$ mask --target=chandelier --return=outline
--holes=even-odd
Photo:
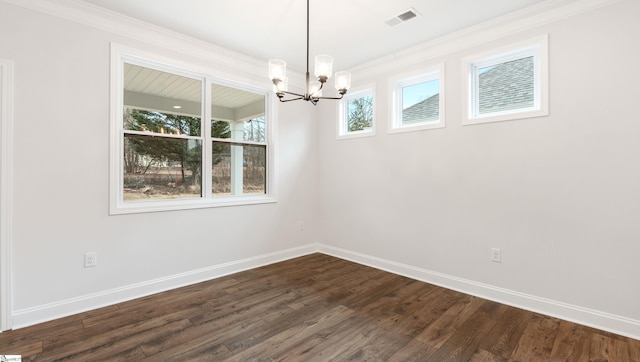
[[[335,72],[335,87],[340,95],[339,97],[322,97],[322,88],[332,74],[333,58],[328,55],[319,55],[315,57],[315,68],[314,75],[318,81],[310,81],[309,64],[309,0],[307,0],[307,45],[306,54],[307,58],[306,81],[305,94],[300,94],[288,91],[288,80],[286,74],[286,62],[279,59],[275,59],[269,60],[269,76],[273,83],[275,93],[281,102],[286,102],[298,100],[303,100],[311,102],[315,106],[320,99],[332,99],[336,100],[341,99],[350,87],[351,75],[348,71]],[[289,95],[291,98],[284,98]]]

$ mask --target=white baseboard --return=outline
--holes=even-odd
[[[640,321],[561,302],[501,288],[416,267],[343,249],[321,244],[312,244],[204,268],[166,277],[57,302],[16,311],[12,314],[13,329],[24,327],[130,300],[204,281],[317,252],[333,256],[446,288],[505,304],[603,330],[640,340]]]
[[[148,281],[56,302],[20,310],[14,311],[12,315],[12,328],[16,329],[99,308],[173,289],[213,279],[238,272],[270,264],[317,252],[317,245],[311,244],[304,246],[280,251],[222,264]]]
[[[318,245],[318,251],[322,253],[407,277],[497,302],[591,327],[636,339],[640,339],[640,321],[561,302],[497,287],[424,269],[326,245]]]

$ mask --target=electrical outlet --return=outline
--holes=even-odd
[[[304,231],[304,222],[300,221],[299,224],[299,231]]]
[[[97,266],[97,253],[95,252],[86,252],[84,256],[84,264],[85,268]]]
[[[497,248],[492,248],[491,251],[491,260],[492,262],[501,263],[501,249]]]

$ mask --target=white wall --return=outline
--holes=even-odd
[[[14,196],[13,223],[13,302],[14,328],[161,290],[313,251],[317,228],[314,212],[316,159],[315,152],[315,115],[303,104],[281,107],[277,103],[276,148],[276,182],[278,202],[271,204],[127,215],[109,216],[109,50],[112,41],[210,68],[214,74],[223,74],[229,78],[270,89],[265,63],[210,46],[186,40],[168,33],[131,29],[131,24],[121,24],[121,33],[131,32],[129,37],[0,2],[0,57],[15,62]],[[88,251],[97,251],[98,267],[84,269],[82,256]],[[305,222],[305,232],[298,231],[300,221]],[[100,20],[104,27],[109,27],[110,20]],[[84,21],[92,21],[93,14],[87,14]],[[165,44],[161,48],[147,44]]]
[[[377,136],[336,141],[336,105],[322,103],[318,133],[320,214],[323,224],[321,239],[326,252],[482,296],[626,334],[640,338],[640,280],[638,270],[640,245],[640,117],[637,112],[640,54],[638,45],[640,2],[630,0],[542,25],[521,29],[516,22],[500,31],[482,29],[452,38],[447,47],[476,42],[453,51],[439,52],[443,44],[434,43],[434,50],[427,47],[366,65],[354,72],[355,85],[375,83]],[[546,117],[462,127],[463,76],[461,58],[544,34],[550,34],[550,115]],[[388,80],[390,76],[441,62],[446,62],[446,128],[390,135],[386,133],[390,103]],[[499,264],[489,260],[490,247],[501,248],[503,261]]]

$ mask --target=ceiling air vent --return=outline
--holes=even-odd
[[[394,27],[405,22],[406,22],[419,16],[419,13],[414,9],[412,8],[398,15],[393,17],[385,22],[389,27]]]

